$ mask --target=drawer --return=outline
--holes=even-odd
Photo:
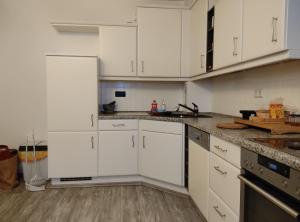
[[[182,123],[174,122],[156,121],[148,120],[140,120],[139,124],[140,130],[165,133],[173,134],[177,134],[182,135],[183,133],[183,125]]]
[[[240,170],[222,159],[214,154],[210,152],[209,163],[209,180],[210,188],[234,211],[236,215],[239,215],[240,205],[240,181],[237,176],[240,175]]]
[[[210,189],[209,192],[209,210],[208,221],[211,222],[237,222],[239,221],[239,217],[236,215],[234,213],[214,192]]]
[[[99,120],[98,125],[99,123],[98,127],[100,131],[104,131],[105,130],[109,131],[114,130],[137,130],[138,128],[138,120],[125,120],[121,119],[123,120]]]
[[[210,140],[210,148],[211,152],[212,152],[229,162],[239,168],[241,168],[241,147],[238,146],[234,144],[230,143],[218,138],[211,135]]]

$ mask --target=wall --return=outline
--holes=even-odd
[[[48,52],[80,53],[85,54],[97,54],[98,44],[98,39],[97,35],[85,34],[77,34],[57,33],[50,25],[50,21],[62,21],[122,23],[135,17],[137,0],[87,0],[83,1],[63,0],[28,0],[24,1],[14,0],[0,0],[0,99],[1,108],[0,115],[0,143],[9,145],[15,147],[27,140],[26,136],[31,134],[33,127],[39,139],[45,139],[47,135],[46,116],[46,86],[45,63],[44,55]]]
[[[282,97],[284,100],[284,105],[290,110],[300,113],[300,61],[295,61],[293,62],[285,63],[251,70],[218,77],[213,79],[213,91],[212,111],[232,115],[240,115],[238,110],[245,109],[253,109],[268,108],[269,102],[275,98]],[[262,98],[254,98],[254,89],[262,89]]]
[[[101,88],[100,103],[103,104],[115,101],[117,102],[116,110],[121,111],[149,111],[151,106],[152,101],[155,99],[158,102],[159,106],[164,98],[166,105],[167,109],[174,110],[178,103],[184,103],[185,98],[184,89],[184,83],[144,82],[101,82],[100,87]],[[126,97],[115,97],[115,91],[126,91]]]

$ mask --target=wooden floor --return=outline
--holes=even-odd
[[[106,187],[74,188],[48,189],[43,192],[38,192],[34,193],[25,191],[23,184],[11,192],[0,192],[0,222],[44,222],[48,221],[65,222],[74,222],[78,221],[83,222],[97,221],[102,222],[202,222],[201,218],[188,198],[176,194],[163,192],[152,188],[141,186],[118,186]]]

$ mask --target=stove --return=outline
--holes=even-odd
[[[250,139],[250,140],[255,142],[266,146],[277,150],[283,152],[287,153],[300,158],[300,138],[253,138],[255,139]]]

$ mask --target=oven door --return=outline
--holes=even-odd
[[[246,172],[244,175],[238,176],[242,183],[242,198],[241,216],[241,222],[299,222],[300,203],[295,199],[285,194],[271,185],[250,173]]]

